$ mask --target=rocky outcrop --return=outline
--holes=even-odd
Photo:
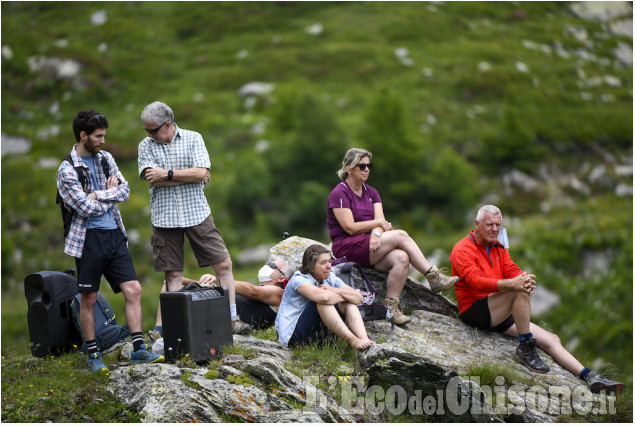
[[[552,369],[548,374],[533,374],[511,358],[518,343],[515,339],[499,334],[479,331],[464,324],[456,317],[456,306],[442,295],[432,293],[426,284],[409,279],[401,302],[411,311],[411,323],[396,328],[386,321],[367,322],[368,334],[377,344],[357,354],[355,370],[337,374],[346,376],[297,376],[289,371],[294,356],[290,350],[275,342],[250,336],[234,335],[234,349],[220,359],[198,367],[187,360],[176,364],[128,365],[131,343],[120,344],[112,349],[120,353],[123,362],[111,368],[108,389],[129,408],[139,411],[143,422],[327,422],[388,421],[404,413],[421,418],[422,422],[436,421],[499,422],[538,422],[573,421],[590,414],[611,412],[615,401],[611,397],[592,395],[581,381],[558,365],[547,354],[541,353]],[[285,240],[271,250],[269,260],[282,259],[296,269],[304,249],[316,241],[294,237]],[[380,291],[384,290],[385,274],[368,270],[368,276]]]

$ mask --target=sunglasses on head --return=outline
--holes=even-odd
[[[373,163],[371,162],[368,163],[358,163],[357,165],[363,172],[367,168],[372,171]]]
[[[158,127],[153,129],[144,128],[144,130],[148,133],[153,135],[157,133],[167,122],[168,121],[166,121]]]
[[[105,118],[104,116],[100,114],[96,114],[87,121],[90,122],[93,120],[95,120],[100,121],[100,120]]]

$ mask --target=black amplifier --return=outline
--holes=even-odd
[[[223,347],[233,345],[233,339],[228,288],[224,287],[204,288],[174,292],[165,292],[160,294],[161,311],[163,326],[164,351],[166,360],[173,362],[178,359],[184,354],[190,354],[192,360],[198,363],[207,361],[212,358],[221,356]]]

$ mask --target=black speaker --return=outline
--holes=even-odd
[[[57,354],[70,349],[81,342],[81,337],[72,320],[70,305],[74,295],[78,293],[78,285],[75,277],[69,273],[56,271],[42,271],[27,276],[24,281],[28,310],[27,314],[31,351],[34,356],[41,357],[50,354]]]
[[[160,299],[163,328],[164,350],[166,360],[173,362],[183,355],[189,353],[193,361],[200,363],[222,355],[222,347],[233,345],[233,338],[229,302],[229,295],[226,287],[217,287],[175,292],[165,292],[160,294]]]

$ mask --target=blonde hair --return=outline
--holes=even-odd
[[[342,167],[337,173],[338,177],[342,180],[346,179],[350,174],[347,169],[356,166],[365,156],[372,160],[372,153],[367,150],[359,148],[350,148],[346,153],[342,162]]]

